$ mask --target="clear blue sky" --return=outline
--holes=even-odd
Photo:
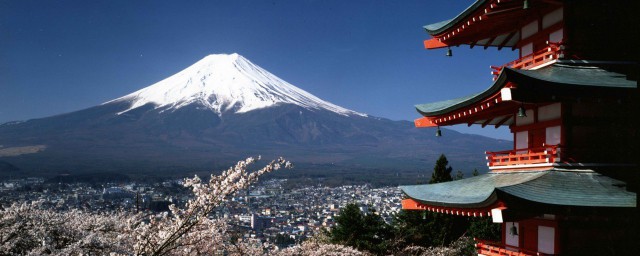
[[[287,81],[321,98],[350,109],[395,120],[412,120],[419,117],[412,105],[460,97],[478,92],[490,86],[491,80],[489,65],[500,65],[516,58],[516,51],[462,47],[453,48],[454,58],[445,57],[445,50],[424,50],[422,42],[429,37],[421,26],[454,17],[474,1],[360,1],[330,0],[306,1],[300,0],[274,1],[60,1],[0,0],[0,122],[38,118],[87,108],[124,95],[152,84],[179,71],[209,54],[236,52]],[[511,139],[507,129],[470,127],[465,126],[453,128],[462,132]]]

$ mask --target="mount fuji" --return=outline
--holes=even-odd
[[[367,116],[322,100],[307,92],[292,85],[254,64],[238,54],[234,53],[229,55],[220,54],[208,56],[176,74],[155,84],[120,98],[104,103],[121,102],[130,102],[131,106],[120,114],[151,103],[157,108],[164,108],[164,110],[176,110],[182,107],[197,104],[211,110],[219,115],[229,112],[234,113],[244,113],[254,110],[286,104],[296,105],[309,110],[325,110],[347,116],[352,115]]]
[[[303,169],[380,170],[429,170],[441,152],[446,154],[455,168],[482,168],[485,164],[482,160],[484,150],[508,148],[510,142],[446,130],[443,137],[435,138],[433,129],[416,129],[410,121],[396,121],[375,117],[341,107],[321,99],[285,81],[235,53],[210,55],[174,75],[137,91],[94,107],[70,113],[20,122],[0,124],[0,163],[13,167],[8,171],[0,169],[0,174],[23,172],[31,174],[52,175],[63,172],[80,173],[117,172],[131,174],[160,174],[219,169],[247,156],[260,154],[268,158],[283,155]]]

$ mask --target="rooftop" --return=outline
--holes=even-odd
[[[636,193],[627,191],[625,183],[600,174],[591,170],[568,170],[555,168],[549,171],[513,172],[490,173],[470,178],[437,184],[405,186],[399,187],[407,196],[421,203],[435,206],[469,208],[477,208],[484,207],[494,204],[498,199],[498,191],[526,200],[545,204],[594,207],[636,207]]]

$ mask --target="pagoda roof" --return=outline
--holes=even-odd
[[[468,7],[462,12],[455,17],[454,18],[423,26],[423,27],[429,34],[434,35],[439,34],[454,26],[456,24],[466,19],[466,18],[480,7],[484,5],[489,0],[478,0]]]
[[[476,102],[481,101],[490,96],[500,91],[505,85],[504,80],[505,80],[503,75],[500,75],[492,85],[488,88],[481,92],[453,99],[429,103],[415,105],[416,110],[421,114],[425,116],[432,116],[445,114],[451,111],[471,105]]]
[[[637,81],[627,79],[626,74],[609,71],[604,68],[595,66],[575,65],[568,61],[564,61],[560,60],[554,64],[547,67],[534,70],[516,69],[508,68],[518,75],[527,78],[554,83],[560,85],[583,86],[606,87],[631,88],[637,88]]]
[[[425,48],[429,49],[433,49],[451,46],[458,46],[462,44],[467,44],[472,47],[478,45],[484,46],[485,49],[490,46],[494,46],[501,50],[504,47],[516,48],[521,39],[520,28],[524,22],[530,22],[538,18],[538,14],[544,14],[549,13],[562,7],[562,2],[544,1],[539,1],[530,3],[530,7],[526,9],[523,8],[523,1],[502,0],[477,0],[454,18],[423,26],[423,27],[433,38],[429,39],[424,42]],[[548,29],[556,30],[561,27],[558,23],[549,25]]]
[[[546,204],[568,206],[595,207],[636,207],[636,193],[625,190],[625,183],[600,174],[591,170],[566,170],[557,168],[546,171],[522,172],[502,172],[490,173],[465,179],[442,183],[425,185],[401,186],[401,190],[410,198],[420,203],[431,206],[465,208],[481,208],[493,205],[499,200],[499,192],[507,194],[521,199]]]
[[[497,189],[508,194],[527,200],[541,203],[559,205],[581,206],[596,207],[636,207],[636,193],[625,190],[625,183],[597,173],[592,171],[552,171],[544,175],[530,181],[498,188]]]
[[[471,208],[478,208],[485,207],[494,203],[498,199],[494,190],[498,187],[502,187],[522,183],[539,177],[545,174],[544,172],[513,172],[511,173],[490,173],[459,180],[441,183],[420,185],[400,186],[400,189],[409,197],[419,202],[430,205],[448,207]]]
[[[517,69],[505,67],[491,86],[482,92],[454,99],[424,104],[415,105],[417,111],[424,116],[431,117],[445,115],[462,109],[471,107],[481,102],[494,98],[498,99],[495,105],[499,105],[505,99],[505,95],[500,95],[503,88],[511,88],[508,99],[513,106],[520,106],[513,101],[532,103],[557,102],[563,98],[573,98],[582,97],[586,98],[603,97],[612,94],[616,97],[629,97],[628,90],[637,88],[637,81],[630,80],[626,74],[611,71],[607,68],[595,66],[587,66],[583,63],[574,63],[559,61],[555,63],[539,69],[531,70]],[[461,124],[466,120],[460,120]],[[504,102],[503,105],[509,102]]]

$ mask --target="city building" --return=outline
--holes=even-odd
[[[402,202],[403,209],[429,211],[460,216],[490,217],[502,226],[502,241],[477,241],[476,247],[479,255],[538,255],[629,254],[634,242],[637,211],[636,197],[638,173],[637,166],[638,129],[635,112],[638,108],[638,41],[637,3],[631,1],[494,0],[478,0],[454,18],[423,27],[433,37],[423,42],[426,49],[443,49],[443,55],[453,57],[455,47],[487,48],[495,47],[499,50],[518,50],[519,58],[507,64],[491,67],[493,81],[488,88],[474,95],[439,102],[416,105],[417,111],[424,116],[414,121],[417,128],[435,128],[436,136],[445,136],[439,127],[461,124],[495,127],[508,126],[513,135],[513,149],[485,153],[489,172],[475,177],[437,184],[400,186],[406,197]]]

